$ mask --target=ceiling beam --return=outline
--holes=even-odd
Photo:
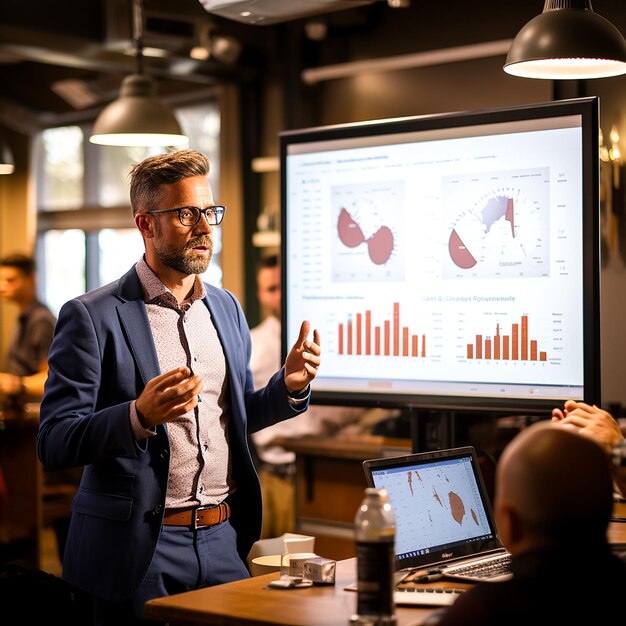
[[[65,35],[61,36],[49,33],[14,27],[0,25],[0,54],[4,54],[16,59],[50,65],[104,72],[131,73],[136,70],[135,57],[118,51],[110,51],[101,43]],[[215,61],[196,61],[188,57],[177,56],[155,59],[144,56],[144,63],[151,76],[209,85],[215,84],[216,80],[240,80],[244,74],[241,67],[227,67],[223,64]],[[132,41],[128,45],[132,49]]]
[[[302,70],[301,77],[304,83],[311,84],[335,79],[352,77],[362,74],[393,71],[416,68],[496,56],[505,55],[512,43],[511,39],[500,40],[440,49],[396,56],[356,61],[313,68]]]

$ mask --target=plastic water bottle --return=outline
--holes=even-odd
[[[357,565],[357,613],[351,617],[350,623],[356,625],[383,626],[396,624],[395,609],[393,598],[394,585],[393,576],[394,570],[395,518],[385,489],[367,488],[362,502],[355,516],[355,530]]]

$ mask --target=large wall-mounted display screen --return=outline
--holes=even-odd
[[[283,351],[294,342],[303,318],[321,333],[324,360],[313,386],[314,401],[386,406],[448,407],[543,411],[569,398],[599,403],[599,219],[598,98],[584,98],[500,109],[374,121],[285,132],[281,134],[281,224],[283,271]]]

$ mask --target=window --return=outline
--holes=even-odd
[[[143,252],[143,239],[136,228],[120,229],[109,229],[105,228],[97,232],[98,241],[99,277],[101,284],[106,284],[115,280],[125,273],[140,257]]]
[[[43,174],[39,179],[42,183],[39,188],[39,209],[44,210],[68,210],[80,208],[83,203],[83,180],[84,172],[82,154],[83,133],[79,127],[71,126],[46,130],[41,135],[42,164]]]
[[[89,126],[54,127],[43,131],[36,138],[38,232],[37,243],[38,266],[40,270],[39,296],[57,315],[64,301],[115,280],[129,269],[144,253],[143,241],[134,224],[130,207],[128,174],[132,164],[166,149],[95,146],[88,141]],[[176,108],[177,116],[185,133],[190,137],[190,147],[208,155],[211,161],[210,180],[216,202],[226,202],[220,197],[219,180],[220,111],[215,102],[204,102]],[[221,253],[221,228],[214,230],[214,253],[210,266],[202,279],[216,286],[222,286]]]
[[[84,292],[85,288],[85,232],[78,229],[67,229],[65,230],[48,230],[41,237],[39,249],[43,250],[44,263],[38,262],[38,268],[45,268],[44,281],[39,280],[38,285],[43,282],[45,289],[42,299],[56,314],[64,302]]]

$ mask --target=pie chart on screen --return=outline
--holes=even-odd
[[[463,269],[468,269],[476,265],[477,261],[465,245],[463,241],[455,229],[453,229],[450,236],[448,246],[451,259],[457,266]]]
[[[339,238],[344,245],[350,248],[354,248],[362,244],[366,244],[369,258],[375,265],[384,265],[390,258],[394,248],[394,236],[392,230],[387,226],[381,226],[368,238],[365,237],[361,228],[348,211],[343,207],[340,212],[337,226]]]

